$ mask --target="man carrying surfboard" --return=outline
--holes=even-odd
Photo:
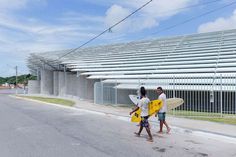
[[[166,96],[164,92],[163,91],[162,87],[158,87],[157,90],[157,94],[160,96],[157,98],[163,102],[163,106],[162,107],[156,115],[157,116],[158,114],[158,118],[160,122],[160,131],[159,129],[158,133],[163,133],[163,124],[165,125],[167,129],[167,133],[169,133],[171,129],[170,128],[165,120],[165,116],[167,111],[167,107]]]
[[[150,101],[149,98],[146,97],[146,91],[144,87],[141,87],[140,90],[141,98],[139,102],[138,103],[137,107],[131,112],[130,111],[130,115],[131,115],[135,112],[139,110],[140,107],[141,111],[141,117],[140,128],[138,133],[136,132],[134,133],[138,136],[140,136],[141,133],[143,129],[144,126],[146,130],[149,136],[149,137],[148,141],[153,142],[153,138],[149,127],[148,117],[149,119],[148,109],[148,105]]]

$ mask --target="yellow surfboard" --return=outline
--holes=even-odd
[[[150,102],[148,106],[148,112],[149,116],[151,116],[157,112],[162,108],[163,104],[164,103],[160,100],[154,100]]]
[[[140,122],[141,120],[141,111],[140,107],[137,111],[132,114],[131,118],[131,122]]]
[[[163,104],[164,103],[160,100],[155,100],[151,101],[148,105],[148,110],[149,116],[151,116],[160,110]],[[131,121],[132,122],[140,122],[141,120],[141,108],[138,109],[140,110],[138,110],[132,114]]]

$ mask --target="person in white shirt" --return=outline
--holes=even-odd
[[[167,110],[166,96],[164,92],[163,91],[162,87],[158,87],[157,90],[157,94],[159,95],[158,99],[162,101],[163,101],[163,105],[162,107],[156,115],[156,117],[158,113],[158,118],[160,122],[160,131],[159,129],[158,133],[163,133],[163,124],[165,125],[167,129],[167,133],[169,133],[171,129],[170,128],[167,123],[165,119],[165,117]]]
[[[148,119],[149,118],[148,111],[148,105],[150,101],[149,98],[146,97],[146,91],[144,87],[141,87],[140,90],[141,98],[136,108],[131,112],[130,111],[130,115],[137,111],[140,107],[141,109],[141,117],[140,128],[138,133],[136,132],[134,133],[138,136],[140,136],[141,133],[143,129],[144,126],[146,130],[149,136],[149,137],[148,141],[153,142],[153,138],[150,130]]]

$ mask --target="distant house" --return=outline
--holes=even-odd
[[[7,87],[9,87],[9,83],[6,83],[2,84],[2,86]]]
[[[3,83],[5,84],[1,84],[0,87],[1,88],[9,88],[9,84],[7,83]]]

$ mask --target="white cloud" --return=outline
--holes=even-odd
[[[28,0],[0,0],[0,9],[1,11],[14,10],[25,8],[27,4]]]
[[[115,1],[118,3],[111,6],[107,11],[105,17],[99,16],[93,16],[80,14],[76,12],[69,11],[65,13],[62,13],[62,16],[57,18],[53,22],[45,21],[29,17],[22,17],[16,14],[6,13],[0,13],[0,46],[4,49],[19,49],[22,53],[24,49],[29,51],[48,50],[68,48],[73,45],[78,46],[80,42],[85,41],[104,30],[104,22],[106,26],[110,26],[126,16],[146,2],[146,0],[134,1],[135,0],[128,1],[122,0],[120,1]],[[173,0],[171,4],[164,0],[154,1],[142,10],[142,11],[131,18],[114,29],[114,33],[107,34],[99,39],[104,39],[106,40],[113,39],[117,36],[119,39],[123,38],[125,32],[133,32],[157,26],[159,21],[164,18],[177,14],[179,12],[168,12],[168,14],[159,14],[162,12],[185,6],[196,1],[186,0],[178,1],[180,0]],[[38,2],[46,2],[46,0],[9,0],[0,0],[0,6],[6,10],[10,10],[26,8],[30,4]],[[120,33],[116,33],[117,30]]]
[[[44,20],[39,17],[23,16],[17,12],[19,11],[35,8],[31,6],[39,5],[41,6],[46,4],[48,0],[0,0],[0,55],[9,56],[12,58],[12,64],[16,64],[16,60],[25,60],[29,53],[64,49],[76,47],[87,40],[90,39],[101,32],[107,27],[112,25],[117,22],[149,0],[124,0],[116,1],[118,0],[104,1],[106,0],[90,1],[98,5],[103,1],[106,6],[107,10],[104,16],[85,15],[80,13],[68,10],[68,12],[61,13],[61,15],[55,15],[51,21],[49,16]],[[111,31],[113,33],[107,33],[96,40],[97,43],[123,42],[130,39],[125,38],[129,32],[137,32],[146,29],[152,28],[158,25],[160,21],[170,17],[179,13],[182,11],[168,11],[189,5],[197,2],[199,0],[174,0],[170,1],[162,0],[154,0],[149,5],[120,25]],[[2,62],[1,65],[6,64]],[[162,13],[167,11],[167,13]]]
[[[116,23],[118,22],[131,13],[130,10],[123,7],[115,4],[116,5],[113,5],[107,10],[105,19],[105,23],[107,26],[111,26]],[[124,27],[126,27],[127,23],[121,23],[121,24],[117,26],[114,30],[120,30]]]
[[[61,17],[56,18],[53,22],[49,21],[46,21],[30,17],[23,17],[12,12],[0,12],[0,45],[1,49],[0,53],[7,52],[7,51],[12,54],[14,53],[18,53],[25,56],[30,52],[34,52],[47,51],[61,49],[69,48],[78,46],[80,42],[86,41],[102,30],[104,18],[100,16],[92,16],[79,14],[75,12],[70,12],[62,13]],[[26,6],[26,0],[22,5]],[[44,0],[33,0],[36,1],[46,1]],[[5,0],[0,2],[2,5]],[[94,27],[95,24],[98,27]]]
[[[200,25],[198,29],[198,31],[199,33],[208,32],[224,30],[228,29],[232,29],[236,28],[236,8],[233,13],[230,17],[225,17],[227,18],[221,17],[219,18],[214,21],[205,23]]]
[[[104,24],[104,17],[99,16],[83,15],[76,12],[72,12],[70,11],[62,13],[55,18],[54,16],[51,21],[49,17],[42,19],[39,17],[31,17],[31,15],[22,15],[18,13],[23,12],[26,10],[31,10],[40,6],[48,4],[46,0],[0,0],[0,58],[3,58],[0,64],[1,68],[7,64],[16,65],[22,64],[26,72],[27,70],[25,63],[26,59],[29,53],[36,52],[42,52],[55,50],[59,50],[76,47],[81,43],[93,37],[101,31],[103,30]],[[0,75],[4,74],[0,70]],[[11,75],[4,72],[7,75]]]
[[[133,16],[129,18],[126,22],[119,26],[118,32],[119,31],[121,30],[126,32],[129,31],[134,32],[139,31],[145,29],[156,27],[161,20],[165,19],[184,11],[185,10],[175,10],[177,9],[185,7],[191,4],[194,4],[198,2],[198,0],[174,0],[170,1],[162,0],[154,0]],[[113,24],[126,16],[136,9],[138,8],[147,2],[149,2],[147,0],[143,0],[135,1],[133,0],[127,1],[122,0],[116,4],[112,5],[107,11],[106,14],[105,23],[109,26],[113,25]]]
[[[69,11],[65,13],[64,12],[62,17],[58,18],[58,20],[62,21],[68,24],[79,23],[87,21],[85,22],[87,23],[103,23],[104,21],[104,17],[102,16],[98,16],[97,14],[97,16],[85,14],[82,14],[77,12],[71,11]]]
[[[0,8],[1,12],[10,12],[23,9],[27,8],[30,4],[30,6],[35,5],[45,5],[47,4],[47,0],[0,0]]]

